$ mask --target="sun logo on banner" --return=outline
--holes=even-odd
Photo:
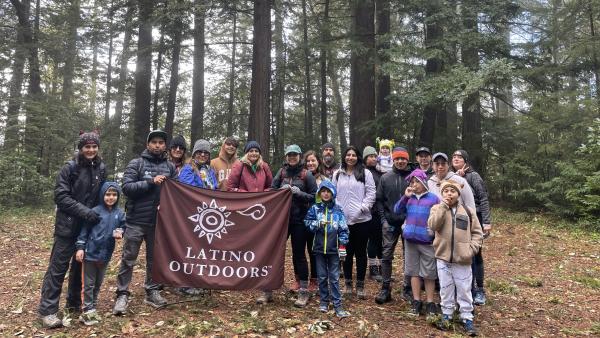
[[[234,225],[234,222],[227,219],[230,216],[231,212],[227,211],[225,206],[219,207],[214,199],[210,203],[210,205],[205,202],[202,203],[202,206],[197,206],[197,213],[187,218],[195,223],[195,227],[193,231],[198,233],[199,238],[205,237],[210,245],[214,237],[221,239],[221,234],[227,234],[227,227]]]

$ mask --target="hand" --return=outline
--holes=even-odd
[[[325,227],[327,226],[329,222],[325,221],[320,221],[319,224],[321,227]]]
[[[415,190],[411,187],[407,187],[405,190],[405,196],[409,198],[411,197],[414,191]]]
[[[363,205],[361,207],[361,211],[364,213],[370,213],[370,209],[367,206]]]
[[[123,237],[123,229],[121,228],[117,228],[113,230],[113,237],[116,239],[122,239]]]
[[[76,257],[75,257],[78,262],[83,262],[84,254],[84,250],[81,250],[81,249],[76,252]]]
[[[291,186],[289,184],[285,184],[281,186],[280,189],[291,189]]]
[[[97,213],[91,209],[86,213],[85,217],[85,221],[86,221],[91,224],[95,225],[98,224],[101,220],[100,216]]]
[[[442,202],[443,202],[449,209],[452,201],[452,199],[451,198],[443,198]]]
[[[492,225],[490,224],[483,224],[483,237],[485,238],[489,237],[490,233],[491,233]]]
[[[300,188],[296,186],[291,186],[290,189],[293,194],[297,194],[301,192]]]
[[[162,175],[158,175],[153,178],[153,183],[157,185],[160,185],[165,181],[166,177],[167,176]]]

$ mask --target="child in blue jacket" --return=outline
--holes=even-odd
[[[305,224],[314,235],[312,250],[315,255],[317,273],[319,285],[320,303],[319,310],[327,313],[330,300],[329,288],[331,288],[331,296],[336,315],[339,317],[347,317],[351,315],[342,308],[342,303],[339,285],[339,270],[340,254],[345,255],[345,246],[348,242],[349,230],[342,209],[335,202],[336,190],[332,182],[325,180],[319,185],[319,189],[316,195],[316,203],[309,210],[304,220]]]
[[[79,320],[86,325],[93,325],[98,323],[99,319],[96,309],[98,294],[109,262],[115,247],[115,239],[122,239],[125,225],[125,214],[118,206],[118,201],[121,193],[119,185],[115,182],[105,182],[100,190],[100,204],[92,209],[100,216],[100,222],[96,224],[86,224],[82,229],[76,241],[76,259],[82,263],[83,281],[83,313]]]

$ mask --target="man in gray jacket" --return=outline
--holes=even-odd
[[[476,207],[473,193],[467,181],[459,175],[449,170],[448,156],[444,153],[438,152],[432,156],[433,163],[434,175],[429,178],[428,183],[428,187],[429,191],[436,194],[441,200],[442,198],[440,188],[442,181],[451,179],[462,185],[462,189],[460,193],[460,203],[464,206],[469,207],[475,211]]]

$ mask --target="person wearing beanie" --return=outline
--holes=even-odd
[[[404,243],[405,275],[409,277],[413,299],[409,315],[418,317],[425,304],[425,312],[428,317],[437,315],[437,307],[434,302],[435,284],[437,277],[436,259],[433,247],[433,233],[428,227],[427,223],[430,210],[433,206],[439,203],[440,199],[434,194],[428,191],[426,173],[420,169],[416,169],[405,178],[409,185],[406,189],[404,194],[394,207],[394,213],[406,215],[405,222],[402,226],[402,236]],[[421,279],[424,280],[426,295],[426,304],[421,299]]]
[[[473,256],[480,250],[482,243],[482,228],[475,214],[475,209],[466,206],[461,203],[460,198],[463,192],[464,184],[454,179],[461,176],[457,175],[451,179],[440,181],[441,203],[432,206],[428,220],[428,226],[435,234],[433,245],[435,253],[437,268],[437,273],[440,283],[440,293],[442,313],[442,320],[437,324],[440,329],[444,330],[450,327],[450,321],[456,308],[455,303],[459,305],[460,316],[465,330],[471,336],[478,335],[473,323],[472,274],[471,265]],[[437,159],[434,155],[434,166]]]
[[[483,228],[484,239],[488,237],[492,229],[491,220],[491,215],[487,190],[484,182],[480,175],[472,167],[469,163],[469,158],[468,153],[464,150],[456,150],[452,156],[452,170],[457,174],[465,179],[473,192],[475,204],[476,214],[479,221]],[[486,296],[484,286],[484,265],[481,248],[473,258],[472,268],[473,276],[473,301],[475,305],[485,305],[486,301]]]
[[[426,174],[428,178],[432,176],[434,174],[432,164],[432,154],[428,147],[419,147],[416,151],[415,153],[417,162],[418,165],[421,170],[425,171]]]
[[[412,171],[409,165],[409,158],[407,150],[402,147],[397,147],[392,150],[393,166],[392,170],[388,172],[381,177],[380,184],[377,190],[377,209],[380,216],[382,227],[382,260],[381,264],[382,268],[382,287],[375,299],[375,303],[382,304],[392,301],[391,292],[392,262],[394,258],[394,251],[401,233],[401,227],[405,219],[405,214],[396,214],[394,211],[394,206],[405,193],[405,191],[409,184],[405,179]],[[413,301],[410,283],[410,276],[404,275],[403,298],[409,302]]]
[[[214,171],[210,164],[210,144],[207,140],[200,139],[195,142],[190,160],[184,166],[179,175],[179,181],[186,184],[205,189],[216,190],[218,185],[217,179]]]
[[[473,193],[466,179],[455,173],[449,170],[448,156],[444,153],[438,152],[432,156],[434,174],[428,180],[428,189],[440,198],[442,197],[440,186],[442,181],[451,179],[462,185],[462,187],[460,195],[461,203],[467,207],[474,209],[476,208]]]
[[[178,176],[182,168],[185,163],[185,155],[187,147],[186,146],[186,142],[185,138],[181,135],[177,135],[171,140],[168,153],[169,157],[169,161],[171,161],[176,169],[177,174]]]
[[[220,190],[225,191],[227,190],[227,180],[232,170],[234,164],[237,160],[237,150],[239,146],[239,142],[235,138],[231,137],[227,137],[223,142],[220,149],[219,153],[217,157],[211,160],[210,165],[214,169],[217,176],[218,186]]]
[[[58,317],[59,305],[63,282],[68,270],[69,276],[66,304],[66,310],[71,312],[78,311],[81,307],[81,264],[75,260],[76,240],[81,229],[87,223],[98,223],[101,217],[92,209],[98,204],[101,187],[106,179],[106,168],[99,154],[100,137],[96,132],[81,132],[77,143],[78,151],[77,155],[63,166],[59,172],[54,190],[54,201],[56,205],[56,212],[52,250],[48,266],[41,287],[41,295],[38,312],[43,328],[56,328],[62,326],[62,320]]]
[[[381,139],[377,138],[377,142],[379,145],[379,153],[377,159],[378,164],[377,166],[378,170],[384,173],[391,171],[393,166],[393,161],[391,152],[395,144],[394,140],[388,139]]]
[[[367,248],[369,278],[378,282],[382,282],[380,261],[382,257],[382,228],[380,218],[375,205],[371,209],[372,220],[369,229],[369,236]],[[363,151],[363,159],[366,167],[372,174],[375,184],[376,190],[379,185],[380,179],[383,173],[377,169],[377,160],[378,154],[375,148],[371,146],[366,146]]]
[[[231,172],[228,177],[226,185],[227,191],[246,192],[260,192],[270,190],[273,179],[269,165],[262,158],[260,151],[260,145],[255,141],[248,141],[244,147],[245,155],[233,164]]]
[[[244,153],[247,154],[251,149],[255,149],[260,155],[261,153],[261,149],[259,143],[255,141],[248,141],[245,146],[244,149]]]
[[[142,243],[146,241],[146,273],[144,286],[146,295],[144,302],[155,308],[163,308],[167,303],[160,293],[162,286],[152,279],[153,254],[155,239],[155,228],[158,206],[160,202],[160,192],[162,184],[167,179],[177,179],[176,167],[168,160],[166,149],[167,134],[161,130],[153,130],[148,134],[146,148],[139,157],[130,161],[125,170],[123,176],[122,190],[127,199],[127,206],[126,229],[122,251],[121,263],[117,277],[117,287],[116,291],[117,297],[113,310],[113,315],[122,315],[126,314],[130,294],[128,289],[132,279],[134,268]]]
[[[298,285],[298,296],[294,306],[302,308],[306,306],[310,298],[309,287],[309,282],[310,278],[317,278],[314,256],[312,249],[313,235],[306,227],[304,223],[304,219],[309,207],[314,201],[315,195],[317,191],[317,185],[314,177],[311,172],[305,169],[300,157],[302,153],[301,149],[298,145],[292,144],[285,149],[285,161],[283,167],[277,172],[272,184],[272,189],[289,189],[292,193],[292,203],[289,216],[288,234],[291,238],[292,250],[292,259],[294,271]],[[266,291],[256,302],[264,302],[271,298],[270,291]],[[309,255],[308,261],[306,255],[307,248]]]
[[[335,158],[335,148],[333,144],[329,142],[323,144],[321,148],[323,163],[323,170],[324,174],[328,179],[332,178],[334,172],[340,167]]]

